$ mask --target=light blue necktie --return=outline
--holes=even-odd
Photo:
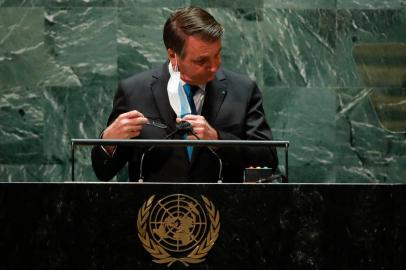
[[[189,85],[191,84],[185,84],[183,87],[187,97],[189,104],[191,112],[191,114],[196,115],[197,113],[197,112],[193,97],[197,88],[194,86]],[[187,149],[189,160],[191,160],[193,151],[193,147],[191,146],[187,146]],[[185,139],[186,137],[188,135],[185,135]]]

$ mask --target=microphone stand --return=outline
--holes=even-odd
[[[176,126],[175,130],[173,131],[163,138],[163,139],[167,139],[171,137],[172,137],[179,132],[188,132],[193,131],[190,123],[186,121],[180,121]],[[143,153],[140,160],[140,169],[139,178],[138,182],[144,182],[143,167],[143,166],[145,155],[156,147],[155,145],[152,145],[145,151]]]
[[[175,130],[170,133],[166,136],[165,135],[164,139],[167,139],[174,136],[176,133],[181,132],[186,132],[191,133],[197,140],[201,140],[200,139],[194,131],[190,123],[186,121],[180,121],[177,125]],[[207,146],[207,147],[211,153],[215,156],[219,163],[219,166],[218,183],[222,183],[223,180],[222,175],[223,166],[221,158],[218,155],[211,147]],[[140,171],[139,178],[138,182],[144,182],[143,167],[144,159],[146,154],[156,147],[152,144],[142,155],[140,161]]]
[[[210,146],[207,146],[207,147],[211,153],[215,156],[219,163],[219,170],[218,179],[217,183],[222,183],[223,179],[222,178],[222,173],[223,167],[221,158],[218,155]],[[197,140],[201,140],[193,130],[193,128],[190,132]]]

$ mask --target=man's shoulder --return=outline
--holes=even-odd
[[[121,86],[125,88],[130,86],[139,85],[149,84],[151,81],[160,77],[162,72],[162,67],[157,67],[155,68],[154,68],[137,73],[120,81]]]
[[[254,84],[255,86],[255,81],[250,78],[249,76],[242,74],[226,69],[223,69],[222,67],[221,72],[222,72],[224,77],[229,83],[238,85],[243,86],[247,86],[252,87]]]

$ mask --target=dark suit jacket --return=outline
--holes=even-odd
[[[201,115],[218,131],[220,139],[231,140],[272,140],[272,135],[264,115],[261,94],[255,82],[247,78],[221,68],[217,73],[215,79],[206,85],[206,93]],[[114,99],[113,109],[108,120],[108,125],[121,114],[133,110],[138,110],[148,118],[158,121],[167,125],[168,129],[162,129],[149,125],[145,125],[138,139],[161,139],[175,129],[176,114],[171,108],[167,92],[167,85],[169,78],[168,63],[164,63],[163,67],[147,71],[124,80],[120,83]],[[146,181],[201,182],[216,182],[218,178],[218,161],[211,152],[204,148],[195,147],[191,161],[189,161],[184,147],[171,148],[167,147],[158,147],[145,155],[143,170]],[[264,166],[276,168],[278,162],[275,149],[264,147],[236,148],[225,147],[215,150],[223,162],[223,174],[225,182],[241,182],[244,168],[250,166]],[[92,164],[95,173],[100,180],[110,180],[128,161],[129,175],[130,181],[137,181],[139,177],[140,157],[147,147],[117,147],[115,154],[111,158],[99,147],[93,147],[92,152]]]

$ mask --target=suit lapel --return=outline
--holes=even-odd
[[[152,83],[151,88],[152,93],[154,97],[155,103],[160,115],[164,122],[169,128],[168,133],[176,127],[175,123],[176,119],[176,115],[171,106],[169,100],[167,89],[167,84],[169,80],[168,62],[165,63],[160,71],[159,70],[152,75],[156,80],[156,81]]]
[[[227,88],[226,79],[221,69],[216,75],[215,79],[206,85],[206,89],[205,98],[202,110],[202,114],[210,124],[214,123],[216,119],[227,92]]]
[[[221,69],[217,73],[215,79],[207,83],[204,102],[202,110],[202,114],[211,126],[215,123],[217,116],[223,103],[225,97],[227,93],[227,85],[225,76]],[[192,165],[200,153],[202,148],[200,147],[195,147],[193,152],[192,161],[191,159]]]

